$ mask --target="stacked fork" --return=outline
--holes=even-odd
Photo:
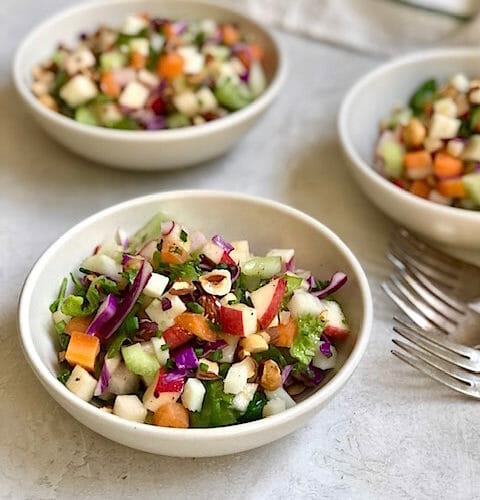
[[[410,343],[399,340],[392,341],[405,352],[391,350],[394,355],[434,379],[458,391],[473,397],[480,398],[480,377],[473,374],[480,373],[480,352],[470,346],[480,345],[480,314],[477,310],[480,293],[480,268],[449,256],[429,246],[402,228],[394,237],[387,255],[396,268],[388,281],[382,284],[384,291],[414,324],[410,324],[398,318],[393,319],[399,324],[393,329]]]

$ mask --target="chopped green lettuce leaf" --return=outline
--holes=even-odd
[[[59,308],[64,299],[68,282],[67,278],[64,278],[62,281],[59,292],[56,299],[49,307],[51,313],[55,313]]]
[[[325,325],[324,321],[319,317],[309,314],[297,318],[297,334],[290,348],[290,355],[305,365],[308,365],[311,361],[315,353],[315,346],[319,341]]]

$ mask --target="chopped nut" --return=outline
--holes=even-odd
[[[480,88],[474,88],[469,94],[469,99],[471,103],[476,104],[480,104]]]
[[[412,118],[407,125],[403,130],[403,139],[407,146],[416,147],[421,145],[425,139],[426,135],[426,129],[422,122],[417,118]]]
[[[260,381],[260,385],[265,389],[269,391],[273,391],[279,388],[282,384],[281,370],[276,362],[270,359],[263,364],[263,372]]]
[[[36,81],[32,84],[31,88],[32,92],[38,97],[45,96],[43,95],[48,95],[48,86],[49,85],[44,82],[40,81]]]
[[[59,363],[63,363],[61,362],[65,361],[65,356],[66,352],[65,350],[58,352],[58,359]]]
[[[253,334],[241,339],[240,342],[241,347],[246,351],[250,353],[254,353],[263,352],[268,350],[268,344],[266,340],[260,335],[256,334]]]
[[[247,351],[243,348],[239,348],[237,352],[237,358],[241,361],[245,359],[247,357],[251,355],[251,353]]]
[[[204,291],[212,295],[221,296],[226,295],[230,291],[231,287],[231,276],[228,270],[219,269],[219,270],[212,271],[204,274],[199,278],[200,283]]]
[[[289,395],[291,396],[295,396],[300,394],[305,391],[305,386],[302,384],[293,384],[286,388]]]
[[[268,343],[272,342],[271,341],[271,336],[265,331],[261,331],[257,334],[259,335]]]
[[[175,281],[169,291],[170,294],[179,296],[186,295],[193,293],[195,289],[195,287],[192,282],[182,281]]]
[[[218,323],[219,319],[221,305],[219,300],[213,296],[209,295],[203,295],[199,297],[198,302],[205,310],[205,316],[211,321]]]
[[[49,95],[47,94],[39,97],[39,102],[40,100],[41,104],[54,111],[58,111],[58,106],[55,100]]]
[[[199,366],[197,370],[196,377],[202,380],[214,380],[219,378],[219,367],[218,363],[209,360],[205,358],[201,358],[199,361]],[[205,364],[207,368],[205,370],[205,366],[201,366]]]

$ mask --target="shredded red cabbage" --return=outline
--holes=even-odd
[[[286,271],[288,271],[293,272],[295,270],[294,255],[286,264]]]
[[[206,356],[212,352],[217,351],[215,350],[221,349],[227,346],[227,342],[225,340],[221,339],[219,340],[214,341],[210,342],[207,342],[203,347],[203,355]]]
[[[168,372],[164,369],[160,369],[156,386],[155,387],[154,394],[157,398],[160,393],[165,392],[181,392],[184,386],[186,374],[185,375],[185,370],[181,370],[175,369]]]
[[[293,365],[286,365],[283,370],[281,375],[282,379],[282,385],[285,384],[286,381],[290,374],[293,367]]]
[[[170,299],[167,297],[163,297],[161,301],[162,310],[165,311],[166,311],[172,308],[172,304]]]
[[[320,344],[320,352],[327,358],[332,356],[331,348],[331,344],[329,340],[325,337],[327,336],[322,335],[322,338]]]
[[[103,394],[107,388],[110,382],[111,376],[111,374],[109,370],[107,362],[108,358],[106,357],[104,361],[99,380],[95,389],[94,394],[95,396],[99,396]]]
[[[98,332],[100,332],[107,322],[113,318],[116,313],[118,308],[118,304],[117,300],[113,294],[109,294],[100,306],[94,318],[91,322],[86,331],[87,334],[94,335]]]
[[[221,236],[217,234],[212,237],[212,242],[222,249],[228,254],[235,248]]]
[[[133,257],[131,255],[127,254],[123,254],[122,259],[122,265],[124,265],[128,263]]]
[[[319,291],[313,292],[311,293],[316,296],[320,299],[322,299],[333,293],[342,287],[346,283],[348,278],[346,274],[342,272],[336,272],[331,277],[328,285],[323,289]]]
[[[118,242],[122,247],[123,249],[127,249],[129,243],[128,238],[126,233],[122,228],[118,228],[117,233],[117,238]]]
[[[103,341],[111,337],[128,315],[140,296],[152,273],[152,266],[146,261],[144,261],[137,274],[134,281],[125,297],[119,304],[115,314],[102,328],[96,335]]]
[[[184,371],[198,368],[198,359],[192,346],[185,346],[180,348],[173,353],[172,357],[178,370],[184,370]]]

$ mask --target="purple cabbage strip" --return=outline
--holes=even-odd
[[[129,241],[126,233],[122,228],[118,228],[117,232],[117,236],[119,244],[121,245],[124,250],[127,249],[128,245],[129,245]]]
[[[94,318],[91,322],[86,331],[87,334],[94,335],[102,330],[106,324],[110,320],[114,317],[117,312],[118,308],[118,304],[117,300],[113,294],[109,294],[100,306]]]
[[[306,281],[308,282],[310,289],[314,288],[316,285],[316,281],[312,274],[307,279]]]
[[[294,257],[292,257],[286,264],[286,271],[288,271],[293,272],[295,269]]]
[[[167,382],[172,382],[180,380],[184,380],[185,378],[189,373],[189,371],[185,369],[181,369],[177,368],[177,369],[170,370],[165,376],[164,381]]]
[[[174,22],[171,27],[173,31],[176,35],[182,35],[186,30],[188,26],[188,22],[183,20],[181,20]]]
[[[322,299],[328,296],[336,291],[342,287],[346,283],[348,278],[346,274],[342,272],[336,272],[331,277],[328,285],[323,289],[319,291],[313,292],[311,293],[320,299]]]
[[[229,267],[229,268],[231,276],[231,282],[233,283],[237,280],[240,275],[240,266],[237,265],[233,266],[233,265]],[[232,273],[232,269],[230,269],[234,267],[234,271]]]
[[[212,242],[216,244],[217,246],[221,248],[228,254],[235,248],[221,236],[217,234],[212,237]]]
[[[178,349],[172,356],[178,370],[182,371],[193,370],[198,367],[198,359],[192,346],[185,346]]]
[[[320,351],[324,356],[328,358],[332,356],[331,345],[330,341],[323,335],[322,336],[322,337],[320,345]]]
[[[128,262],[134,257],[128,254],[123,254],[122,259],[122,265],[124,265],[128,263]]]
[[[147,283],[153,271],[152,266],[146,261],[144,261],[136,277],[127,294],[119,304],[115,314],[104,326],[98,333],[99,338],[104,341],[111,337],[128,315],[134,306]]]
[[[172,305],[171,300],[167,297],[163,297],[161,300],[162,311],[166,311],[172,308]]]
[[[221,349],[227,346],[227,342],[224,340],[220,339],[212,342],[207,342],[203,347],[203,355],[206,356],[212,352],[217,351],[215,350]]]
[[[110,382],[111,377],[111,373],[110,373],[107,362],[107,357],[104,361],[99,380],[95,389],[94,394],[95,396],[99,396],[103,394],[107,388]]]
[[[286,381],[290,374],[293,367],[293,365],[286,365],[283,370],[281,375],[282,379],[282,385],[285,384]]]

